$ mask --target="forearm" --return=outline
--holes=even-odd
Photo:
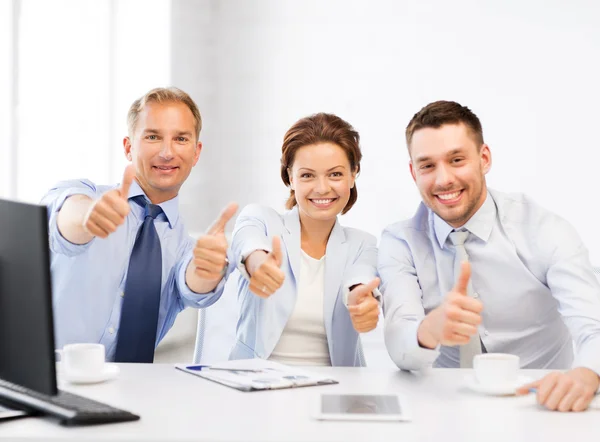
[[[193,258],[189,263],[186,270],[186,276],[185,278],[187,286],[194,292],[198,294],[203,294],[208,293],[214,290],[218,285],[222,278],[215,280],[208,280],[201,277],[196,273],[196,267]]]
[[[74,195],[66,199],[57,216],[57,226],[60,233],[66,240],[74,244],[85,244],[91,241],[95,237],[85,230],[84,225],[85,216],[93,203],[92,199],[84,195]]]
[[[435,322],[435,316],[439,313],[437,308],[427,314],[420,324],[417,331],[417,340],[420,347],[428,349],[434,349],[438,346],[440,342],[439,337],[436,336],[433,325]]]
[[[410,320],[401,319],[393,322],[395,323],[384,322],[384,334],[386,347],[391,358],[398,368],[405,370],[419,370],[431,366],[439,354],[438,350],[421,347],[417,340],[417,330],[420,323]]]

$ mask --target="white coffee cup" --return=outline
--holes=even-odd
[[[481,384],[491,385],[510,384],[515,384],[518,380],[518,375],[520,367],[520,358],[515,355],[500,353],[487,353],[474,356],[473,366],[476,379]]]
[[[65,345],[62,350],[58,351],[61,356],[61,364],[64,371],[69,374],[81,374],[93,376],[103,373],[105,366],[105,348],[103,344],[85,343]]]

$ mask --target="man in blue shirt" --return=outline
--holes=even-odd
[[[107,360],[122,362],[152,362],[155,348],[171,327],[178,313],[185,307],[204,308],[216,302],[222,293],[225,279],[230,270],[226,256],[228,246],[224,233],[226,223],[235,213],[237,205],[233,203],[226,207],[214,225],[196,242],[187,234],[179,213],[178,192],[198,160],[203,144],[199,141],[201,118],[197,106],[186,93],[176,88],[159,88],[150,91],[132,104],[128,114],[128,135],[123,142],[125,156],[132,163],[126,168],[121,186],[101,186],[84,179],[58,183],[42,200],[48,207],[54,302],[56,343],[58,347],[74,342],[97,342],[105,345]]]
[[[523,386],[518,392],[523,394],[536,387],[538,402],[551,410],[578,411],[586,409],[600,384],[600,287],[591,267],[586,248],[573,228],[563,219],[544,209],[523,194],[505,194],[487,188],[485,178],[492,165],[491,149],[484,143],[481,122],[469,109],[454,102],[439,101],[427,105],[413,117],[406,130],[406,139],[410,157],[410,171],[423,200],[414,217],[391,225],[384,230],[380,244],[378,269],[382,280],[386,346],[391,357],[400,369],[417,370],[431,364],[436,367],[471,367],[475,355],[485,352],[518,354],[522,368],[570,369],[564,373],[554,372],[531,385]]]

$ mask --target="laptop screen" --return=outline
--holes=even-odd
[[[54,347],[54,330],[53,323],[47,210],[45,206],[22,203],[0,199],[0,379],[49,395],[57,395]]]

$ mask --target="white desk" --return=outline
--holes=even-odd
[[[0,423],[0,437],[28,441],[192,441],[392,441],[396,442],[429,441],[485,442],[490,441],[600,441],[600,409],[592,409],[582,413],[562,413],[546,411],[537,406],[533,396],[504,398],[481,396],[467,390],[462,385],[465,372],[460,370],[433,370],[423,376],[392,370],[340,368],[324,368],[340,381],[339,385],[261,392],[243,393],[182,372],[169,365],[140,365],[122,364],[119,379],[94,386],[60,386],[68,390],[141,414],[141,421],[79,428],[64,428],[44,418],[29,418]],[[311,401],[323,392],[354,393],[400,393],[410,400],[414,421],[408,423],[386,422],[322,422],[310,418]],[[541,376],[542,371],[530,371],[525,374],[535,377]]]

